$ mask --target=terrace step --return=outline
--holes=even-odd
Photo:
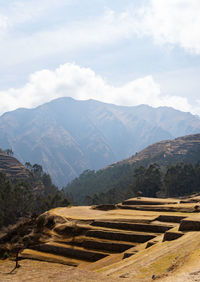
[[[62,264],[76,267],[80,265],[82,263],[87,263],[83,261],[82,260],[70,259],[63,256],[52,254],[53,253],[42,252],[30,249],[24,249],[20,254],[19,258],[22,259],[27,259],[43,261]]]
[[[148,211],[165,212],[193,212],[194,210],[194,208],[190,207],[172,206],[174,205],[169,206],[165,205],[134,205],[118,204],[117,207],[121,209],[128,209],[144,211]]]
[[[120,253],[125,251],[131,248],[136,246],[135,244],[127,243],[128,242],[111,241],[103,239],[104,240],[97,240],[96,238],[91,238],[85,238],[81,246],[87,249],[99,250],[108,251],[111,253]]]
[[[104,239],[100,239],[91,237],[83,236],[79,236],[72,239],[63,240],[58,239],[60,240],[54,241],[57,243],[70,245],[82,247],[86,249],[98,250],[102,250],[103,252],[114,253],[118,253],[123,252],[128,249],[136,246],[136,244],[128,242],[120,241],[108,240]]]
[[[87,231],[86,236],[98,238],[111,240],[118,241],[130,242],[137,243],[142,243],[146,242],[151,239],[155,238],[158,234],[147,234],[140,232],[122,231],[116,230],[112,230],[100,229],[98,230],[91,230]]]
[[[155,219],[156,221],[165,222],[180,223],[181,221],[182,220],[186,218],[187,217],[182,216],[166,215],[161,215],[159,216]]]
[[[143,232],[160,233],[164,233],[168,230],[174,227],[173,225],[167,225],[153,224],[135,223],[120,222],[108,221],[95,221],[90,225],[95,226],[104,227],[123,230],[139,231]]]
[[[153,241],[148,241],[146,247],[146,249],[158,243],[158,241],[156,240],[151,240]],[[166,234],[166,233],[165,232],[165,234]]]
[[[74,224],[76,225],[71,224],[71,225],[68,223],[63,223],[65,224],[60,224],[60,225],[55,227],[54,230],[57,234],[64,236],[77,236],[85,234],[90,228],[91,228],[89,224]]]
[[[166,232],[164,235],[163,242],[166,241],[170,241],[175,240],[183,236],[185,234],[179,231],[168,231],[170,232]]]
[[[187,218],[185,219],[183,219],[180,224],[179,229],[179,231],[200,231],[200,221],[199,219]]]
[[[135,251],[127,252],[124,253],[123,258],[124,259],[128,258],[136,254],[137,253],[136,249]]]
[[[33,247],[32,249],[42,252],[52,253],[53,254],[64,256],[64,257],[75,258],[92,262],[96,261],[105,257],[109,254],[107,253],[106,253],[98,251],[87,250],[83,248],[75,246],[65,244],[55,243],[54,242],[52,243],[41,244]]]
[[[172,204],[176,204],[179,202],[175,201],[173,202],[171,201],[159,201],[155,199],[154,201],[153,199],[151,200],[134,199],[130,199],[128,200],[124,200],[126,201],[122,202],[122,205],[163,205]]]

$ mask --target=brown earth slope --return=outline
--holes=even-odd
[[[149,146],[143,150],[136,154],[131,157],[111,165],[112,166],[116,165],[131,164],[139,162],[151,163],[155,162],[163,166],[172,163],[180,162],[181,161],[194,163],[199,161],[200,145],[200,134],[195,134],[193,135],[189,135],[177,138],[172,140],[168,140],[155,143]]]

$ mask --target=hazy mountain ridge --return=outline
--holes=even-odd
[[[194,135],[189,135],[177,138],[173,140],[168,140],[159,142],[151,145],[146,148],[140,152],[129,158],[121,161],[117,163],[117,165],[130,164],[137,163],[141,161],[143,162],[152,163],[152,160],[156,160],[157,164],[166,165],[180,161],[189,162],[194,163],[200,161],[200,134],[196,134]]]
[[[41,164],[45,170],[51,175],[54,182],[60,186],[64,185],[86,169],[97,169],[102,168],[109,164],[128,157],[141,150],[151,144],[161,140],[171,139],[182,135],[196,133],[200,132],[200,118],[187,113],[184,113],[170,108],[162,107],[156,109],[145,105],[130,107],[118,106],[104,103],[93,100],[79,101],[69,98],[60,98],[33,109],[19,109],[15,111],[9,112],[0,117],[0,128],[1,132],[0,141],[0,147],[5,148],[12,148],[17,158],[24,163],[28,161]]]

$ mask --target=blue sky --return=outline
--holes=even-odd
[[[0,0],[0,92],[1,98],[0,113],[22,107],[34,107],[51,100],[63,96],[71,96],[77,99],[87,99],[91,98],[106,102],[122,105],[129,105],[148,104],[154,107],[163,106],[171,106],[178,109],[200,115],[200,81],[199,77],[200,71],[200,0],[194,0],[87,0]]]

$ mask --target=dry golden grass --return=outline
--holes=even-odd
[[[166,215],[189,216],[185,213],[181,212],[168,212],[150,211],[134,210],[122,209],[118,209],[107,211],[95,210],[88,206],[77,206],[79,207],[61,208],[57,208],[50,211],[50,213],[55,215],[62,216],[66,218],[79,219],[91,220],[96,219],[122,219],[131,218],[146,219],[153,220],[160,215]],[[185,204],[189,206],[194,206],[194,204]],[[193,216],[198,216],[198,214],[194,214]]]
[[[161,280],[167,276],[171,277],[171,276],[175,277],[186,272],[188,273],[194,269],[199,263],[200,247],[199,232],[190,232],[182,237],[174,241],[166,242],[162,242],[158,243],[150,248],[142,250],[135,255],[125,260],[119,262],[110,266],[96,270],[99,272],[111,275],[113,277],[118,277],[125,273],[129,273],[129,277],[133,279],[133,281],[151,281],[152,275],[156,275],[158,279],[159,276]]]

